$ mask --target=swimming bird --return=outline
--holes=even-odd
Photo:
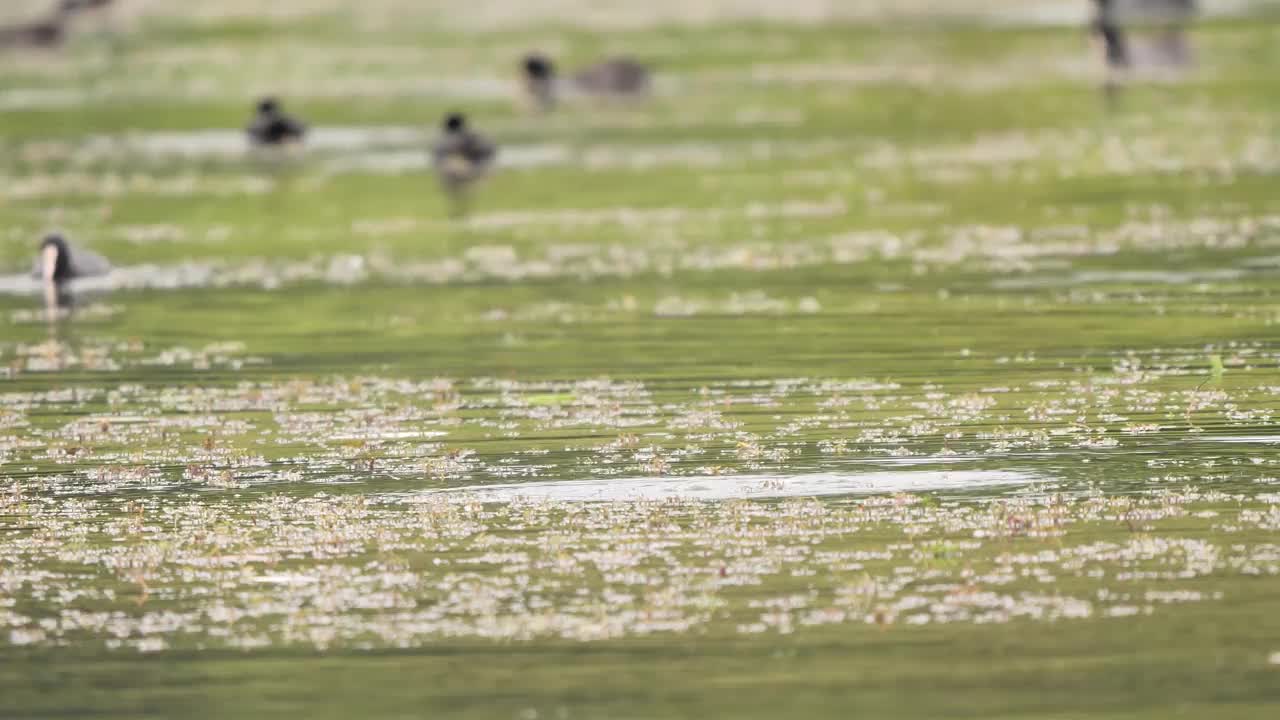
[[[280,146],[302,141],[307,133],[307,126],[295,118],[283,112],[278,101],[274,98],[268,97],[259,101],[254,118],[246,130],[252,144],[259,146]]]
[[[1127,35],[1117,19],[1114,0],[1094,0],[1097,10],[1092,26],[1093,32],[1103,41],[1104,49],[1104,55],[1108,68],[1114,70],[1122,70],[1128,68],[1131,64],[1131,59]]]
[[[592,97],[610,99],[637,97],[647,93],[651,84],[651,74],[647,66],[631,58],[621,57],[611,58],[581,69],[569,76],[566,84],[560,80],[555,63],[548,57],[539,53],[529,53],[523,60],[521,65],[523,86],[525,93],[539,110],[549,110],[555,106],[562,92]]]
[[[548,57],[535,53],[526,56],[522,63],[523,73],[523,86],[526,94],[536,108],[543,111],[552,109],[555,105],[557,99],[555,89],[556,79],[556,69],[554,64]]]
[[[4,27],[0,27],[0,48],[10,47],[49,48],[59,46],[65,38],[68,12],[59,6],[52,14],[43,19]]]
[[[104,257],[86,249],[74,247],[61,233],[51,233],[42,238],[32,274],[40,279],[43,285],[46,307],[52,318],[61,307],[69,307],[72,302],[67,286],[71,281],[81,278],[104,275],[110,272],[111,265]]]
[[[1108,75],[1104,85],[1104,91],[1109,100],[1114,98],[1119,88],[1120,75],[1127,71],[1132,63],[1127,35],[1124,29],[1116,18],[1116,10],[1114,0],[1094,0],[1096,7],[1096,14],[1091,26],[1093,33],[1102,40]]]
[[[447,115],[443,123],[441,136],[433,148],[432,157],[434,167],[443,188],[451,200],[453,216],[459,216],[465,213],[468,188],[483,176],[496,158],[497,148],[492,142],[469,129],[467,119],[463,114],[455,112]]]

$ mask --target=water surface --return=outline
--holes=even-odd
[[[164,11],[116,36],[89,35],[50,65],[25,57],[0,69],[5,151],[0,157],[0,664],[0,715],[408,717],[847,717],[852,706],[878,717],[1260,717],[1277,702],[1280,376],[1276,108],[1266,61],[1277,46],[1267,20],[1206,22],[1196,33],[1201,62],[1170,77],[1140,77],[1109,110],[1076,28],[967,25],[960,27],[707,23],[667,4],[631,11],[631,30],[559,39],[572,59],[626,47],[663,56],[661,91],[646,103],[528,116],[503,95],[511,59],[548,36],[489,31],[506,23],[477,6],[465,45],[412,25],[388,30],[382,2],[358,15],[358,34],[311,2],[289,6],[310,19],[285,30],[204,10],[178,19]],[[466,219],[451,219],[425,163],[438,114],[462,99],[504,154]],[[299,47],[298,65],[279,81],[318,130],[306,152],[264,158],[243,148],[246,78],[240,61]],[[114,260],[113,273],[78,284],[75,312],[49,327],[29,268],[37,237],[56,226]],[[657,16],[681,19],[681,41],[649,27]],[[727,17],[754,17],[769,9],[742,2]],[[420,66],[451,80],[425,81],[406,73]]]

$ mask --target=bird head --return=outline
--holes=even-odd
[[[68,247],[65,239],[60,233],[50,233],[43,238],[40,245],[41,269],[42,279],[46,282],[52,282],[62,274],[57,272],[60,266],[65,266],[68,261]]]
[[[554,65],[550,59],[540,54],[534,53],[526,56],[522,64],[524,72],[529,79],[534,80],[547,80],[553,77],[555,73]]]

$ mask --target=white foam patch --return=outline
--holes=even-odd
[[[706,476],[675,478],[631,478],[597,481],[557,481],[469,487],[435,492],[451,494],[465,493],[485,502],[501,502],[517,500],[541,500],[574,502],[682,499],[713,500],[831,496],[943,490],[964,490],[1041,482],[1044,478],[1027,472],[968,470],[954,471],[922,470],[918,471],[888,471],[853,474],[814,474],[791,476],[758,475],[740,476]]]

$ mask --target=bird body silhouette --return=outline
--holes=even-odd
[[[603,99],[621,99],[642,96],[649,91],[651,84],[651,73],[647,66],[631,58],[617,57],[608,59],[581,69],[569,76],[566,83],[561,81],[555,63],[548,57],[539,53],[531,53],[525,57],[522,63],[522,77],[525,93],[536,109],[547,111],[555,107],[562,92]]]
[[[486,174],[496,157],[497,149],[493,143],[469,128],[466,117],[459,113],[450,113],[445,119],[442,128],[442,133],[432,150],[432,161],[437,175],[452,204],[452,213],[456,216],[465,213],[468,189]]]
[[[302,141],[305,137],[308,128],[305,124],[282,111],[278,101],[273,98],[265,98],[258,103],[255,116],[246,130],[252,144],[260,146],[279,146]]]
[[[1092,26],[1093,32],[1102,40],[1104,47],[1104,55],[1108,68],[1112,70],[1126,70],[1132,63],[1127,34],[1117,18],[1114,0],[1094,0],[1097,10]]]
[[[555,64],[546,57],[539,54],[529,54],[522,63],[523,86],[526,94],[536,109],[547,110],[554,108],[557,102],[556,85],[557,81]]]
[[[45,296],[46,306],[52,317],[60,307],[69,307],[71,300],[68,286],[71,281],[82,278],[105,275],[111,271],[111,265],[103,256],[83,248],[75,246],[59,233],[50,233],[42,239],[33,269],[33,275],[41,280]]]
[[[66,28],[69,12],[60,5],[52,14],[43,19],[8,26],[0,27],[0,48],[51,48],[61,45],[66,36]]]

